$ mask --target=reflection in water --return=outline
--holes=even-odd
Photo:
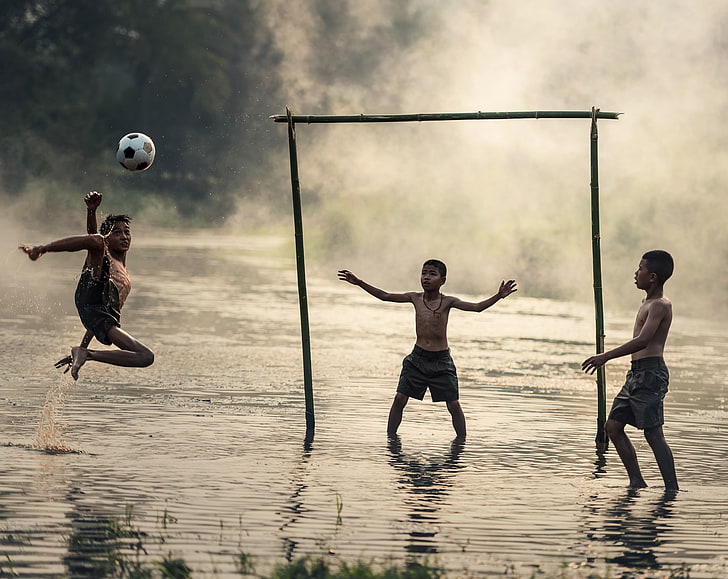
[[[408,525],[410,540],[406,546],[406,550],[411,553],[438,553],[438,548],[435,539],[439,531],[440,520],[437,512],[446,504],[446,497],[453,486],[456,473],[465,467],[459,461],[466,442],[459,438],[454,439],[446,456],[436,458],[416,456],[403,451],[400,436],[394,436],[389,439],[388,446],[391,457],[389,463],[399,474],[399,487],[407,491],[404,502],[407,507]]]
[[[607,474],[606,465],[607,465],[606,450],[606,445],[603,447],[597,448],[596,453],[597,457],[594,462],[594,469],[592,472],[595,479],[601,478]]]
[[[291,476],[291,481],[293,488],[289,497],[283,514],[285,521],[280,527],[284,558],[288,563],[294,560],[299,542],[289,530],[294,528],[306,510],[304,494],[308,486],[304,481],[307,474],[308,464],[311,459],[313,448],[313,433],[309,431],[305,436],[302,455]]]
[[[657,569],[661,567],[656,551],[665,541],[665,535],[671,528],[665,522],[672,517],[673,502],[676,496],[675,492],[665,492],[644,510],[644,505],[640,501],[640,490],[628,489],[625,493],[604,507],[591,506],[590,518],[604,522],[594,526],[587,534],[590,540],[605,543],[611,546],[618,546],[620,553],[606,558],[607,563],[635,569]]]

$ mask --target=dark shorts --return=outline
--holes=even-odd
[[[648,429],[661,426],[664,422],[663,400],[668,391],[669,375],[668,369],[662,357],[650,357],[632,361],[632,366],[627,374],[625,384],[615,398],[608,418],[634,426],[639,429]]]
[[[93,333],[95,338],[101,343],[107,345],[112,345],[111,341],[108,337],[108,331],[113,327],[120,327],[120,320],[113,311],[101,306],[88,305],[78,307],[77,310],[81,321],[85,328]]]
[[[427,351],[416,345],[413,350],[403,361],[397,392],[422,401],[426,391],[429,387],[433,402],[452,401],[458,400],[459,396],[458,389],[458,380],[455,366],[449,350],[437,351]]]
[[[111,345],[111,341],[108,337],[108,331],[113,327],[120,327],[120,304],[118,291],[113,282],[109,278],[109,259],[105,257],[100,279],[95,278],[91,269],[84,267],[75,292],[75,304],[81,321],[85,328],[93,333],[95,338],[102,344]]]

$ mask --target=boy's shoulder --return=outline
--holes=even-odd
[[[672,315],[672,302],[666,296],[659,296],[661,297],[649,298],[644,299],[638,311],[638,315],[645,316],[649,315],[668,316]]]
[[[672,304],[671,300],[666,296],[658,296],[660,297],[646,298],[643,300],[642,305],[648,307],[653,308],[651,307],[661,308],[666,307],[671,308]]]

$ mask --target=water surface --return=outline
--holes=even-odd
[[[334,277],[341,264],[331,264],[331,276],[308,276],[316,415],[315,439],[306,442],[295,265],[285,254],[286,240],[270,237],[230,237],[189,234],[137,238],[128,262],[135,284],[122,319],[125,328],[156,351],[156,363],[148,369],[126,369],[88,363],[76,384],[52,367],[83,334],[71,301],[82,258],[52,255],[34,263],[13,254],[6,257],[0,312],[0,444],[0,572],[45,577],[86,574],[92,561],[113,548],[105,536],[109,523],[133,514],[133,526],[144,534],[149,562],[170,554],[183,558],[199,576],[233,575],[235,554],[252,553],[258,572],[307,554],[348,560],[430,558],[454,573],[531,575],[538,570],[555,572],[565,564],[576,577],[589,572],[661,576],[687,564],[691,577],[728,575],[728,485],[725,474],[728,425],[726,372],[728,341],[720,325],[676,317],[667,360],[672,374],[664,431],[674,451],[682,492],[666,497],[650,448],[636,431],[631,431],[649,488],[631,493],[616,452],[595,453],[596,399],[594,379],[579,373],[580,362],[592,352],[593,316],[591,306],[513,296],[482,314],[453,312],[450,321],[451,346],[461,381],[461,400],[468,422],[468,440],[457,444],[444,405],[411,401],[396,441],[385,437],[386,417],[402,360],[414,342],[412,306],[382,303]],[[628,339],[632,319],[608,318],[608,343]],[[609,399],[617,392],[629,362],[615,359],[608,367]],[[449,291],[457,293],[456,275],[451,275]]]

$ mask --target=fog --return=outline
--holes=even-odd
[[[642,298],[633,285],[633,273],[643,251],[659,248],[673,252],[677,268],[666,288],[678,311],[706,317],[726,314],[725,286],[728,239],[724,229],[726,166],[724,87],[728,64],[724,27],[728,20],[728,4],[721,2],[594,0],[446,1],[325,0],[297,2],[269,0],[258,5],[259,26],[282,56],[278,68],[250,73],[275,77],[278,93],[259,95],[264,114],[250,114],[249,123],[266,124],[268,133],[280,136],[280,146],[262,152],[272,169],[265,180],[249,184],[236,215],[227,216],[228,229],[258,230],[276,215],[274,225],[292,229],[286,125],[273,123],[266,115],[283,114],[287,105],[295,114],[335,114],[603,109],[623,113],[619,120],[599,120],[599,143],[602,250],[606,309],[630,312]],[[368,124],[296,125],[308,269],[314,274],[334,278],[337,269],[347,267],[372,283],[394,291],[417,289],[421,261],[434,256],[449,264],[448,293],[491,296],[502,278],[517,278],[522,295],[592,300],[589,141],[590,120],[527,120]],[[23,196],[19,205],[5,208],[1,236],[9,250],[5,264],[14,268],[14,246],[35,234],[14,221],[32,211],[32,197]],[[119,197],[103,210],[125,212]],[[84,215],[79,191],[79,224]],[[46,222],[48,235],[60,233]]]
[[[641,297],[632,284],[634,271],[643,251],[660,247],[672,252],[676,261],[676,274],[665,288],[680,310],[711,316],[719,309],[724,313],[726,237],[723,225],[725,168],[724,99],[728,49],[723,31],[728,20],[727,3],[671,0],[661,3],[625,1],[527,0],[518,2],[353,0],[340,2],[266,2],[269,27],[284,57],[278,70],[283,88],[279,103],[271,102],[271,114],[282,114],[286,104],[297,114],[330,114],[599,109],[624,113],[619,120],[599,120],[602,252],[606,306],[632,309]],[[501,277],[517,277],[525,294],[592,300],[588,120],[484,121],[296,126],[307,243],[312,260],[325,269],[346,265],[370,281],[395,289],[414,289],[421,260],[437,256],[450,265],[448,291],[491,295]],[[287,157],[279,151],[280,163],[287,167]],[[279,125],[280,138],[285,142],[285,126]]]

